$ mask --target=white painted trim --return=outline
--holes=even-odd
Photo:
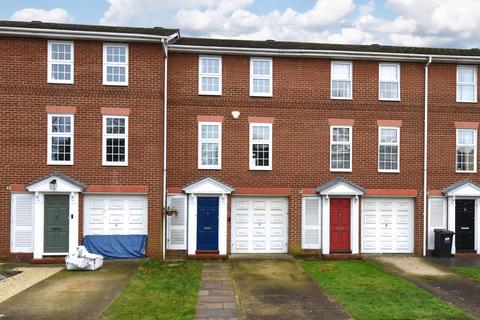
[[[176,198],[184,200],[184,218],[183,227],[177,226],[172,226],[171,221],[172,217],[167,215],[167,242],[166,249],[171,250],[186,250],[188,245],[187,241],[188,217],[188,196],[184,194],[171,194],[167,196],[167,205],[172,206],[171,201]],[[184,243],[183,245],[177,244],[171,244],[171,233],[172,229],[183,229],[183,237]]]
[[[352,100],[353,98],[353,63],[350,61],[331,61],[330,83],[330,98],[336,100]],[[350,96],[348,97],[334,97],[333,94],[333,82],[334,80],[343,81],[349,81],[350,83]],[[350,73],[350,78],[342,79],[334,79],[334,65],[349,65]]]
[[[479,254],[480,246],[480,223],[479,219],[480,215],[480,196],[448,196],[448,219],[447,217],[448,230],[456,232],[456,200],[469,199],[475,201],[474,208],[475,211],[474,216],[474,226],[475,230],[474,237],[474,250]],[[456,240],[455,235],[452,244],[452,254],[456,254]]]
[[[457,128],[456,131],[456,139],[455,160],[455,172],[458,173],[476,173],[477,171],[477,140],[478,142],[477,136],[478,134],[477,129],[473,128],[470,129],[466,128]],[[457,160],[458,162],[457,154],[457,150],[459,145],[458,142],[458,135],[459,131],[470,131],[470,130],[474,132],[474,169],[473,171],[469,170],[463,170],[465,171],[459,170],[457,168]],[[460,146],[470,146],[466,144],[462,145]]]
[[[222,57],[220,56],[203,55],[199,55],[198,64],[198,72],[199,77],[198,78],[198,94],[201,95],[222,95]],[[219,72],[218,74],[212,73],[203,73],[202,70],[202,60],[205,59],[215,59],[219,61]],[[202,88],[202,78],[205,77],[218,78],[219,80],[219,90],[217,91],[204,91]]]
[[[272,170],[273,150],[273,132],[272,123],[250,123],[249,126],[249,170]],[[269,144],[269,166],[255,166],[255,160],[253,157],[253,146],[254,142],[253,137],[253,126],[265,127],[269,127],[269,140],[255,140],[255,144]]]
[[[322,231],[322,254],[329,254],[330,252],[330,204],[329,197],[327,196],[321,196],[322,214],[322,225],[321,223]]]
[[[360,201],[359,197],[351,197],[351,224],[350,228],[351,250],[352,254],[358,254],[359,252],[359,236],[360,238],[359,231],[359,226],[360,220],[359,222],[360,208]]]
[[[337,125],[331,125],[330,128],[330,171],[335,172],[352,172],[353,168],[353,160],[352,162],[353,156],[353,127],[351,126]],[[349,145],[350,147],[350,169],[342,169],[332,168],[332,148],[333,144],[340,145]],[[349,130],[349,143],[341,142],[334,142],[333,139],[333,129],[335,128],[348,128]]]
[[[428,229],[427,227],[428,233],[427,240],[430,240],[430,236],[433,229],[441,228],[446,230],[447,226],[447,222],[448,210],[447,205],[448,199],[447,197],[439,196],[429,196],[428,199]],[[442,226],[438,226],[432,227],[432,221],[431,223],[432,216],[431,207],[432,209],[431,201],[435,199],[436,200],[438,199],[442,201],[443,214],[442,218],[442,222],[443,222]],[[435,246],[430,246],[430,241],[427,241],[427,247],[429,250],[433,250]]]
[[[74,165],[74,114],[48,114],[47,127],[47,165]],[[57,137],[70,138],[71,142],[71,150],[70,161],[56,161],[52,160],[52,137]],[[52,129],[52,117],[69,117],[71,122],[71,133],[59,132],[53,133],[51,129]]]
[[[456,102],[461,103],[477,103],[477,70],[478,72],[477,67],[476,65],[457,65],[456,74]],[[458,86],[460,85],[472,85],[474,88],[474,100],[463,100],[459,99],[459,95]],[[474,70],[474,82],[472,83],[460,83],[459,80],[459,70],[461,70],[462,69],[470,69]]]
[[[260,57],[251,57],[250,60],[250,96],[259,97],[272,97],[273,95],[273,62],[272,58]],[[268,62],[270,66],[270,74],[269,76],[261,75],[254,75],[253,72],[253,62],[255,61]],[[256,79],[269,80],[269,92],[263,93],[254,92],[253,87],[253,80]]]
[[[184,188],[183,191],[188,194],[228,194],[233,193],[234,189],[211,178],[207,177],[189,186]]]
[[[380,101],[401,101],[401,81],[400,70],[401,68],[399,63],[379,63],[379,79],[378,96]],[[382,98],[381,95],[381,83],[384,82],[396,82],[398,85],[398,98]],[[398,77],[397,81],[382,81],[381,76],[381,70],[382,66],[395,66],[397,69],[397,73]]]
[[[198,123],[198,169],[214,169],[218,170],[221,169],[222,161],[222,122],[209,122],[203,121]],[[218,143],[218,165],[203,165],[202,162],[202,147],[201,149],[203,143]],[[202,125],[214,125],[218,127],[218,139],[210,139],[202,138]]]
[[[64,84],[74,84],[74,41],[66,41],[48,40],[47,45],[48,49],[47,50],[48,54],[47,59],[47,83]],[[71,46],[71,60],[54,60],[52,57],[52,50],[51,46],[54,44],[62,44]],[[58,80],[52,78],[52,64],[70,65],[71,69],[71,80]]]
[[[302,207],[301,211],[302,215],[301,219],[302,221],[301,225],[302,245],[302,249],[321,249],[322,245],[322,204],[321,197],[315,196],[308,196],[302,197]],[[305,224],[306,200],[316,200],[318,205],[318,213],[319,225],[318,227],[314,226],[306,226]],[[319,230],[319,241],[318,245],[305,244],[305,230]]]
[[[20,193],[11,193],[11,212],[10,247],[10,251],[16,253],[29,253],[33,252],[34,240],[34,195],[31,193],[27,193],[24,192]],[[31,226],[16,226],[17,216],[17,203],[16,198],[17,196],[30,197],[31,207]],[[31,241],[30,246],[26,247],[22,247],[16,246],[16,232],[20,229],[25,232],[31,232]]]
[[[384,126],[380,126],[378,129],[378,154],[377,152],[378,160],[378,172],[385,173],[399,173],[400,171],[400,160],[401,158],[400,154],[401,150],[400,135],[400,127]],[[396,169],[391,170],[387,169],[381,169],[380,166],[380,148],[382,145],[389,146],[397,146],[397,164],[398,168]],[[381,142],[381,133],[382,129],[389,129],[396,130],[397,139],[397,143],[389,143]]]
[[[112,43],[103,43],[103,69],[102,84],[110,86],[128,86],[129,82],[129,48],[128,44]],[[107,62],[107,47],[122,47],[126,49],[126,62]],[[121,82],[109,81],[107,79],[107,66],[118,67],[125,67],[125,82]]]
[[[128,166],[129,141],[128,136],[129,138],[129,117],[121,115],[103,115],[102,124],[102,166]],[[108,162],[106,156],[106,149],[107,147],[106,143],[108,138],[112,138],[125,139],[125,162]],[[107,118],[118,118],[125,119],[125,134],[107,134]]]

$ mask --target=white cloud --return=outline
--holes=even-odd
[[[10,20],[21,21],[38,21],[47,22],[66,23],[73,22],[74,18],[65,10],[60,8],[56,8],[51,10],[47,10],[32,8],[27,8],[14,12],[10,18]]]

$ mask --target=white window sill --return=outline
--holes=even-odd
[[[104,163],[106,162],[102,163],[102,166],[112,167],[116,167],[116,166],[120,167],[124,167],[128,166],[128,163]]]
[[[458,171],[457,169],[455,173],[463,174],[467,173],[465,174],[471,174],[473,173],[474,174],[478,172],[476,170],[472,171]]]
[[[270,168],[249,168],[250,171],[272,171],[272,170],[271,166]]]
[[[394,102],[398,102],[402,101],[398,98],[399,99],[393,99],[379,98],[379,101],[383,101],[392,102],[392,101]]]
[[[74,84],[74,81],[72,80],[67,81],[57,80],[47,80],[47,83],[54,84]]]
[[[471,101],[466,101],[456,100],[457,103],[471,103],[469,104],[477,103],[477,100]]]
[[[263,97],[272,98],[273,96],[274,95],[270,93],[268,94],[262,94],[254,93],[250,93],[250,96],[253,97]]]
[[[57,165],[64,166],[71,166],[75,164],[72,162],[47,162],[47,165],[52,165],[59,166]]]
[[[221,96],[222,94],[222,92],[199,92],[198,95],[214,96]]]
[[[123,87],[128,86],[128,81],[127,83],[123,83],[117,82],[119,83],[113,82],[114,83],[108,82],[103,82],[102,84],[105,86],[119,86]]]
[[[353,100],[353,98],[351,97],[331,97],[332,100]]]
[[[378,172],[381,173],[400,173],[400,170],[380,170],[379,168]]]
[[[198,167],[199,170],[221,170],[221,167],[209,167],[201,166],[203,167]]]
[[[330,168],[330,171],[333,172],[352,172],[352,169],[334,169]]]

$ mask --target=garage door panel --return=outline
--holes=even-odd
[[[379,210],[384,211],[382,212],[391,211],[393,210],[393,204],[389,202],[380,202],[380,206]]]
[[[377,245],[377,241],[375,240],[371,240],[365,239],[364,242],[364,249],[371,251],[376,250]]]
[[[400,214],[396,216],[397,219],[396,223],[399,224],[403,224],[408,225],[410,221],[410,216],[406,214]]]
[[[145,209],[144,206],[144,201],[138,200],[133,200],[129,201],[129,209],[132,210],[139,210],[141,211]]]
[[[376,209],[377,203],[375,202],[369,201],[365,201],[364,204],[364,211],[375,211]]]
[[[287,202],[285,198],[233,198],[232,203],[232,253],[278,253],[287,251],[286,243],[287,241]]]
[[[110,200],[109,203],[110,204],[109,208],[115,210],[119,210],[124,209],[125,205],[124,204],[124,200],[120,199],[116,200]]]
[[[376,228],[366,227],[363,229],[363,233],[364,237],[376,237],[377,232]]]
[[[393,223],[393,216],[391,215],[380,215],[380,223],[383,224],[389,224]]]

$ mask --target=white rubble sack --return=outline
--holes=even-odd
[[[66,264],[66,270],[96,270],[102,267],[104,258],[101,255],[89,253],[84,246],[78,246],[75,253],[70,254],[66,256],[65,260]]]

